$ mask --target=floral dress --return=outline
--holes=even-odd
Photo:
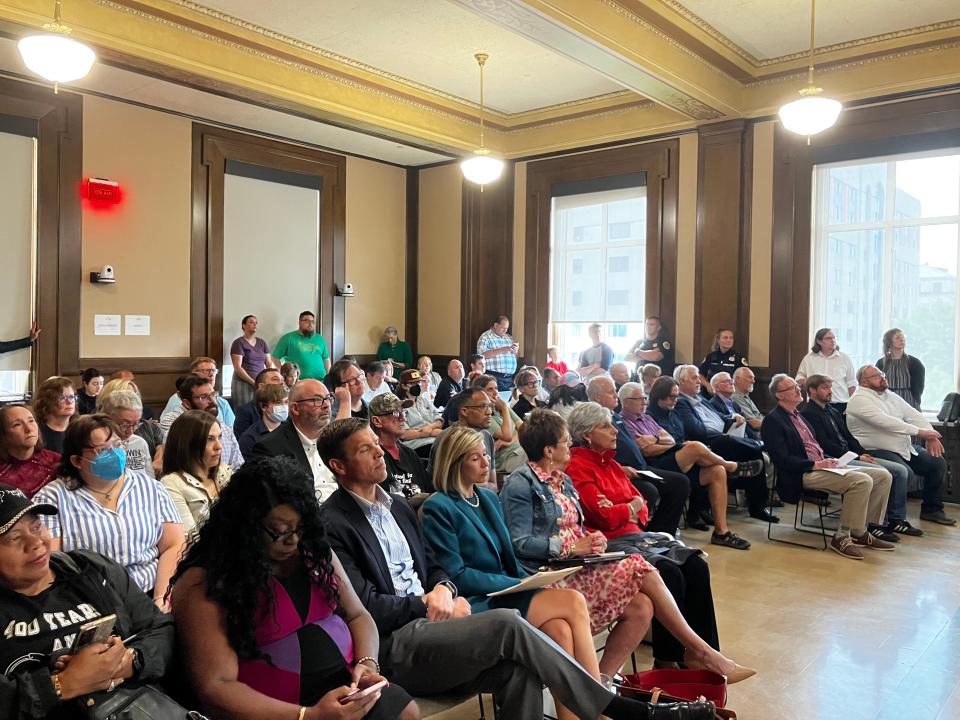
[[[638,554],[632,554],[619,561],[602,564],[585,566],[578,572],[554,584],[554,587],[576,590],[585,597],[591,620],[591,631],[595,634],[605,629],[622,615],[624,609],[641,590],[644,576],[656,569]],[[569,557],[574,545],[586,535],[580,523],[580,515],[575,501],[563,492],[563,476],[559,471],[548,475],[531,462],[531,467],[540,479],[550,487],[555,502],[563,513],[558,519],[558,532],[561,542],[561,557]]]

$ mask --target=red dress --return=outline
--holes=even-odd
[[[631,509],[628,504],[634,497],[642,497],[623,472],[622,468],[615,460],[615,451],[611,450],[602,454],[588,448],[576,447],[571,449],[571,459],[565,470],[572,480],[579,495],[587,526],[601,531],[609,539],[632,533],[641,533],[648,520],[648,510],[645,502],[640,508],[636,521],[631,520]],[[601,495],[613,505],[601,503]]]
[[[27,461],[14,460],[8,463],[0,463],[0,483],[11,485],[18,488],[31,498],[42,488],[55,478],[61,455],[45,448],[35,452]]]

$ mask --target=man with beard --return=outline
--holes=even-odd
[[[316,320],[313,312],[306,310],[299,315],[299,328],[282,336],[274,348],[273,356],[281,362],[294,362],[300,367],[300,380],[310,379],[323,380],[331,366],[331,357],[324,338],[316,332]]]
[[[337,489],[335,478],[321,460],[317,450],[316,442],[322,430],[330,423],[333,398],[328,389],[322,382],[312,379],[298,381],[288,395],[289,418],[257,443],[253,449],[253,456],[290,456],[310,473],[314,481],[314,488],[318,501],[322,503]]]
[[[176,414],[176,418],[187,410],[202,410],[215,417],[219,417],[219,410],[217,402],[217,394],[210,380],[197,375],[191,375],[181,382],[178,392],[182,402],[182,406]],[[221,440],[222,447],[221,462],[235,470],[243,464],[244,460],[240,450],[238,441],[231,427],[221,422],[222,435]],[[167,413],[161,419],[161,425],[167,433],[175,417],[171,418],[172,413]]]

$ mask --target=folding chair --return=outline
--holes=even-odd
[[[793,527],[795,531],[821,536],[822,544],[821,550],[826,550],[828,544],[827,527],[824,523],[824,518],[833,517],[837,511],[831,512],[825,512],[829,504],[829,493],[825,491],[804,489],[799,500],[796,504],[795,517]],[[814,545],[777,538],[772,535],[773,522],[768,522],[767,538],[772,541],[812,549],[817,549]],[[817,524],[804,522],[804,514],[807,504],[814,505],[817,510]],[[772,514],[772,500],[769,510]],[[809,528],[819,528],[813,531],[805,528]]]

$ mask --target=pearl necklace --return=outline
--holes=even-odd
[[[479,508],[480,500],[478,495],[474,495],[473,498],[476,502],[470,502],[470,498],[461,495],[462,499],[470,506],[475,508]]]

